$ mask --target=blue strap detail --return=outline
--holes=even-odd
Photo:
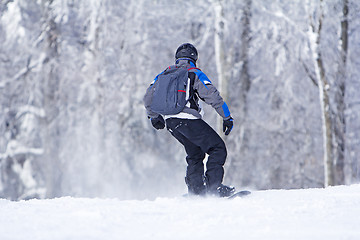
[[[223,112],[224,110],[225,117],[229,117],[230,116],[230,112],[228,107],[225,101],[224,104],[222,106]]]
[[[163,71],[156,76],[151,84],[151,85],[155,84],[155,83],[158,79],[158,76],[165,72],[165,70]],[[151,86],[151,87],[152,87],[153,86]]]

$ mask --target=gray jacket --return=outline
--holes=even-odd
[[[192,96],[189,101],[183,110],[183,111],[178,114],[174,115],[167,115],[163,117],[168,118],[172,117],[176,118],[197,119],[202,119],[201,111],[202,112],[201,106],[198,101],[201,100],[210,105],[211,105],[224,120],[230,119],[231,115],[228,106],[220,95],[219,91],[213,86],[211,82],[208,78],[200,69],[196,68],[194,64],[186,59],[179,59],[176,61],[176,65],[183,65],[188,68],[190,67],[189,72],[189,86],[191,86],[187,91],[188,96]],[[159,114],[152,112],[150,108],[153,92],[154,92],[152,87],[154,82],[155,82],[160,74],[155,77],[155,78],[148,88],[144,97],[144,103],[147,113],[150,118],[155,118],[159,116]]]

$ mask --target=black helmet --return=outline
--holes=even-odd
[[[189,58],[195,61],[196,62],[198,58],[198,53],[196,49],[192,44],[188,43],[183,43],[185,44],[180,45],[176,51],[175,57],[176,59],[183,58]]]

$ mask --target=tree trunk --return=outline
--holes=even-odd
[[[228,80],[226,76],[226,62],[224,42],[225,28],[224,16],[223,5],[223,0],[214,0],[215,22],[215,31],[214,42],[215,52],[216,64],[218,76],[219,90],[225,102],[228,98]],[[218,133],[222,136],[224,136],[222,129],[222,125],[223,121],[221,117],[219,117],[218,124]]]
[[[235,123],[237,128],[240,128],[240,131],[234,136],[232,138],[234,148],[238,150],[236,153],[229,153],[228,164],[228,171],[229,181],[232,183],[238,181],[236,172],[240,169],[237,165],[239,160],[238,156],[243,154],[248,148],[248,137],[250,131],[246,130],[245,124],[248,113],[248,108],[247,99],[248,93],[251,87],[251,82],[249,70],[249,60],[250,38],[251,30],[250,26],[251,10],[252,0],[245,0],[243,8],[243,13],[241,21],[241,45],[239,53],[235,55],[234,60],[234,65],[238,65],[238,63],[242,63],[240,69],[233,69],[240,72],[239,76],[232,82],[233,86],[232,91],[237,92],[231,94],[231,100],[234,101],[233,105],[238,112],[235,116]],[[236,94],[236,100],[234,97]]]
[[[308,33],[316,36],[309,36],[312,50],[314,53],[314,60],[316,76],[318,84],[319,90],[319,94],[321,110],[322,122],[323,141],[324,159],[323,157],[324,165],[324,186],[334,185],[334,176],[332,164],[332,154],[333,150],[332,137],[332,125],[330,112],[330,108],[329,93],[330,87],[326,78],[325,70],[322,57],[319,46],[320,44],[321,33],[324,16],[323,9],[323,2],[324,1],[320,0],[320,12],[317,23],[311,21],[312,32]],[[315,41],[311,41],[311,39],[315,39]],[[311,16],[309,20],[312,20]]]
[[[344,172],[345,162],[345,133],[346,129],[345,116],[345,91],[346,69],[347,54],[348,44],[348,0],[342,0],[343,8],[343,17],[341,22],[340,51],[341,61],[340,61],[336,80],[337,86],[335,90],[335,98],[336,110],[333,121],[334,127],[334,139],[333,143],[334,143],[333,155],[334,179],[333,181],[334,185],[339,185],[345,183],[345,176]]]
[[[324,157],[324,174],[325,172],[324,186],[331,186],[343,184],[345,180],[344,175],[345,124],[344,112],[345,108],[344,96],[345,90],[345,71],[348,35],[347,32],[348,24],[347,20],[348,6],[348,0],[343,0],[343,19],[341,23],[341,59],[335,85],[333,86],[333,90],[335,93],[334,106],[331,105],[329,93],[331,88],[327,79],[322,56],[320,50],[320,44],[321,32],[323,25],[324,14],[323,7],[323,0],[320,0],[320,15],[316,24],[312,23],[312,34],[315,34],[315,42],[311,42],[312,51],[315,53],[315,66],[319,90],[322,118]]]
[[[243,64],[242,64],[239,81],[241,82],[241,92],[240,97],[242,106],[240,106],[242,110],[242,116],[245,116],[241,120],[240,124],[242,125],[246,118],[248,109],[247,108],[248,104],[247,103],[247,97],[249,90],[250,92],[251,84],[249,69],[249,60],[250,38],[251,31],[250,27],[251,5],[252,4],[251,0],[246,0],[245,5],[243,11],[242,26],[243,30],[241,34],[241,50],[240,57]]]

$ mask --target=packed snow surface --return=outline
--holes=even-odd
[[[360,185],[349,186],[331,187],[324,189],[254,191],[250,196],[230,200],[226,199],[204,198],[159,198],[153,201],[147,200],[143,201],[133,200],[122,201],[117,199],[93,199],[66,197],[55,199],[22,201],[16,202],[0,199],[0,239],[4,240],[17,239],[67,239],[85,240],[98,239],[215,239],[312,239],[337,239],[360,239]]]

